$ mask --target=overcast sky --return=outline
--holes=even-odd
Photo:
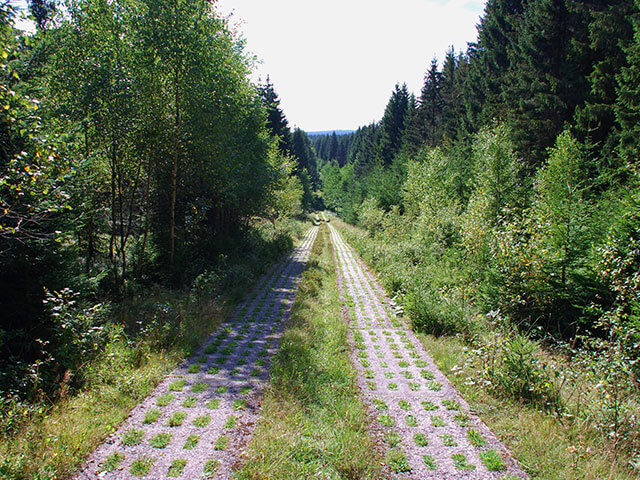
[[[254,79],[270,77],[281,99],[281,105],[290,123],[307,131],[351,129],[379,120],[396,83],[406,82],[410,90],[418,95],[431,60],[435,55],[441,62],[447,49],[452,45],[457,52],[466,50],[467,43],[476,40],[476,27],[484,7],[485,0],[219,0],[217,9],[224,15],[232,14],[232,23],[247,42],[247,49],[260,60]],[[26,5],[26,0],[11,0],[14,5]]]
[[[261,60],[256,77],[269,75],[281,99],[281,105],[291,125],[310,131],[354,128],[381,119],[386,104],[396,83],[406,82],[410,90],[419,95],[425,73],[434,55],[441,61],[450,45],[457,51],[466,50],[467,43],[476,40],[476,27],[484,7],[483,0],[322,0],[218,0],[218,10],[225,15],[231,13],[239,31],[247,41],[247,48]]]

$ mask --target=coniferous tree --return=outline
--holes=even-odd
[[[279,147],[282,153],[287,155],[291,150],[291,132],[285,115],[280,107],[280,99],[271,82],[269,76],[267,76],[266,84],[259,86],[259,92],[267,113],[267,127],[273,136],[279,137]]]
[[[615,111],[616,117],[621,126],[620,139],[620,154],[626,162],[637,167],[640,156],[640,0],[635,0],[635,13],[633,17],[634,36],[633,41],[626,49],[628,66],[622,68],[617,76],[618,84],[618,96]]]
[[[395,155],[399,152],[402,145],[402,139],[406,124],[406,120],[409,109],[409,93],[406,84],[400,85],[396,84],[395,88],[385,110],[381,123],[381,133],[380,142],[378,146],[377,158],[380,163],[384,165],[390,165]]]

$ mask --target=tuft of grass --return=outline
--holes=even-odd
[[[211,421],[211,417],[207,415],[203,416],[200,416],[193,420],[193,425],[199,428],[203,428],[207,426],[210,422]]]
[[[394,448],[398,446],[402,443],[402,437],[398,434],[395,432],[391,431],[386,434],[385,435],[385,440],[387,444],[388,444],[390,448]]]
[[[385,462],[393,473],[403,473],[410,472],[411,468],[409,464],[405,453],[398,449],[390,449],[386,455]]]
[[[202,365],[197,363],[194,363],[189,366],[187,371],[189,372],[187,373],[194,374],[200,372]]]
[[[129,469],[130,474],[137,477],[143,477],[148,475],[150,471],[156,460],[155,458],[151,457],[142,456],[133,461]]]
[[[194,449],[197,445],[200,437],[197,435],[192,434],[187,437],[187,438],[183,447],[183,449],[188,450],[190,450]]]
[[[421,433],[416,433],[413,438],[416,445],[420,447],[424,447],[428,446],[428,439],[425,434]]]
[[[222,394],[226,393],[228,391],[228,387],[226,386],[219,386],[214,389],[215,393]]]
[[[439,416],[434,415],[432,416],[431,417],[431,422],[434,427],[438,427],[438,428],[447,426],[446,425],[446,422]]]
[[[173,477],[173,478],[181,476],[183,471],[187,464],[187,459],[174,459],[167,473],[167,477]]]
[[[435,391],[440,391],[442,388],[442,383],[441,383],[437,381],[429,381],[427,385],[430,390]]]
[[[486,444],[486,440],[477,430],[473,429],[466,431],[466,435],[468,440],[470,444],[476,447],[481,447],[485,445]]]
[[[214,450],[220,451],[222,450],[226,450],[228,447],[229,441],[229,437],[226,435],[222,435],[218,437],[214,443]]]
[[[433,402],[429,401],[422,401],[421,403],[425,410],[429,411],[433,411],[438,409],[438,408]]]
[[[448,399],[446,399],[442,401],[443,406],[448,410],[460,410],[460,406],[458,402]]]
[[[238,417],[231,415],[233,416],[229,416],[224,425],[224,428],[229,429],[233,429],[237,425]]]
[[[434,457],[430,455],[423,455],[423,461],[425,465],[425,467],[429,470],[436,470],[438,469],[436,461]]]
[[[159,433],[153,437],[149,441],[150,445],[154,448],[159,449],[163,449],[167,447],[171,440],[172,436],[170,433]]]
[[[143,422],[145,424],[152,424],[156,422],[161,414],[161,411],[158,409],[149,409],[145,414],[145,416]]]
[[[168,406],[175,397],[175,395],[168,393],[167,393],[157,397],[156,401],[156,405],[160,407]]]
[[[394,425],[394,420],[390,415],[384,414],[382,414],[378,416],[378,422],[382,425],[388,427],[390,427]]]
[[[398,387],[397,383],[389,383],[387,386],[389,390],[390,390],[394,391],[398,389]]]
[[[456,453],[451,456],[452,459],[456,468],[462,470],[475,470],[476,468],[473,464],[468,463],[467,459],[465,455],[461,453]]]
[[[219,398],[216,398],[209,400],[206,405],[206,408],[211,409],[219,409],[221,401]]]
[[[405,417],[406,424],[410,427],[416,427],[418,426],[418,422],[416,418],[412,415],[407,415],[406,419]]]
[[[400,400],[398,403],[399,407],[404,410],[408,411],[412,409],[411,405],[408,401],[404,400]]]
[[[216,471],[219,466],[219,461],[215,459],[211,459],[206,462],[204,467],[203,476],[203,480],[210,480],[214,478],[215,474]]]
[[[452,435],[448,434],[442,434],[440,437],[445,447],[456,447],[457,443],[454,439]]]
[[[183,401],[182,406],[186,408],[193,408],[197,403],[197,398],[193,396],[189,396]]]
[[[182,391],[186,384],[186,380],[176,380],[169,384],[169,391],[173,391],[177,392]]]
[[[179,411],[175,411],[172,415],[167,422],[167,426],[172,427],[176,427],[181,426],[187,414],[186,415],[186,412]]]
[[[213,366],[208,368],[207,373],[211,375],[215,375],[219,373],[220,371],[220,367],[218,366]]]
[[[101,466],[98,473],[107,472],[111,472],[117,469],[122,462],[125,458],[125,455],[119,452],[113,451],[105,460],[105,462]]]
[[[143,430],[132,429],[125,432],[122,436],[121,440],[123,445],[128,446],[133,446],[138,445],[143,441],[145,434]]]
[[[205,382],[198,382],[191,387],[191,391],[194,393],[201,393],[208,389],[209,388],[209,384]]]
[[[246,407],[246,403],[247,403],[246,399],[238,399],[234,401],[233,406],[233,410],[239,411],[240,410],[244,410]]]
[[[506,469],[505,463],[498,453],[494,450],[488,450],[479,453],[480,459],[489,471],[501,471]]]

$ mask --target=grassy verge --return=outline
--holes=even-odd
[[[60,394],[54,403],[43,402],[26,410],[1,408],[0,420],[13,419],[13,431],[0,431],[0,480],[56,480],[65,478],[82,464],[88,456],[128,415],[184,357],[191,354],[211,332],[230,317],[234,305],[250,287],[250,278],[257,278],[259,273],[268,267],[269,260],[251,258],[241,264],[229,266],[241,272],[223,286],[217,277],[215,283],[204,281],[188,290],[179,291],[156,288],[129,300],[114,309],[113,318],[105,327],[108,331],[108,338],[102,351],[82,367],[83,388],[78,391]],[[303,229],[299,223],[286,230],[290,233],[302,233]],[[280,255],[274,248],[273,259]],[[59,388],[66,389],[64,382]]]
[[[505,443],[533,479],[560,480],[630,480],[639,478],[640,456],[633,458],[629,454],[614,450],[612,441],[594,428],[595,419],[587,415],[559,415],[524,402],[517,401],[493,389],[486,381],[482,367],[482,352],[474,351],[474,345],[464,336],[438,336],[419,334],[420,339],[441,370],[461,392],[472,408]],[[396,279],[385,277],[393,275],[386,246],[359,234],[356,227],[349,226],[337,220],[332,220],[335,226],[339,227],[348,239],[357,236],[359,241],[352,243],[361,255],[372,262],[372,267],[376,270],[376,263],[385,264],[385,268],[379,270],[382,282],[385,286],[393,285]],[[535,356],[543,356],[564,375],[565,371],[576,374],[572,387],[576,391],[589,391],[591,386],[583,373],[568,364],[565,358],[542,351]],[[507,339],[497,331],[491,331],[487,325],[477,325],[476,343],[495,345]],[[571,399],[569,413],[574,408],[589,409],[575,403],[590,401],[587,396],[581,400]],[[484,322],[483,317],[476,315],[474,322]],[[530,358],[525,356],[522,362],[527,363]],[[520,380],[514,376],[514,382]]]
[[[270,385],[265,395],[261,419],[247,452],[247,459],[239,473],[239,479],[276,479],[280,480],[305,478],[348,479],[362,479],[377,478],[380,471],[380,460],[368,431],[367,416],[356,385],[356,373],[349,356],[347,340],[348,328],[342,317],[341,304],[336,283],[336,272],[327,226],[322,226],[312,250],[309,266],[302,279],[292,315],[272,365]]]

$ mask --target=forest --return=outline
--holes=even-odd
[[[2,431],[10,431],[33,411],[92,381],[81,372],[113,340],[124,334],[133,348],[166,348],[168,343],[184,346],[189,313],[202,298],[215,297],[253,278],[291,247],[291,233],[298,228],[286,220],[311,207],[315,166],[302,164],[291,153],[309,149],[308,139],[299,132],[290,133],[278,105],[279,100],[270,82],[257,86],[248,81],[253,59],[244,52],[244,44],[207,1],[114,1],[65,1],[64,10],[54,1],[34,1],[29,4],[37,27],[33,34],[25,34],[12,25],[19,12],[8,1],[0,4],[0,60],[2,64],[0,91],[0,396]],[[138,313],[146,297],[145,314]]]
[[[327,210],[340,217],[332,222],[372,269],[414,329],[472,370],[466,388],[489,391],[501,403],[523,405],[564,425],[579,425],[579,435],[597,439],[598,448],[609,449],[622,470],[640,472],[640,137],[640,0],[488,0],[477,28],[477,39],[463,51],[450,50],[427,66],[420,95],[397,83],[379,120],[350,133],[315,135],[290,127],[271,78],[255,83],[250,78],[256,59],[246,52],[244,40],[208,0],[30,0],[29,7],[36,31],[27,34],[13,25],[20,12],[8,0],[0,3],[0,457],[0,478],[65,478],[106,434],[182,359],[193,354],[247,289],[300,241],[309,224],[330,223],[312,212]],[[69,458],[54,459],[51,472],[36,463],[54,449],[31,452],[30,439],[48,435],[59,440],[56,452],[68,449],[63,435],[47,422],[75,401],[116,406],[120,409]],[[324,336],[303,346],[343,352],[346,327],[336,320]],[[293,399],[299,394],[280,362],[274,378]],[[329,233],[321,233],[322,265],[331,265]],[[306,325],[305,342],[318,333]],[[332,309],[340,313],[339,301],[333,298]],[[308,307],[320,319],[323,310]],[[354,396],[355,382],[344,398]]]
[[[350,238],[363,258],[379,272],[388,290],[396,295],[418,330],[441,336],[458,336],[496,362],[486,366],[487,381],[506,396],[558,411],[565,409],[569,367],[554,367],[540,355],[540,347],[580,364],[580,373],[590,372],[598,379],[601,397],[583,411],[617,444],[634,451],[638,444],[638,383],[640,351],[640,130],[640,4],[636,1],[529,1],[489,0],[478,27],[478,38],[463,52],[447,51],[441,66],[435,58],[427,68],[419,98],[402,85],[395,86],[381,120],[346,136],[316,138],[323,201],[346,221],[364,228],[364,233],[353,231]],[[486,330],[502,332],[491,340],[486,337]]]

